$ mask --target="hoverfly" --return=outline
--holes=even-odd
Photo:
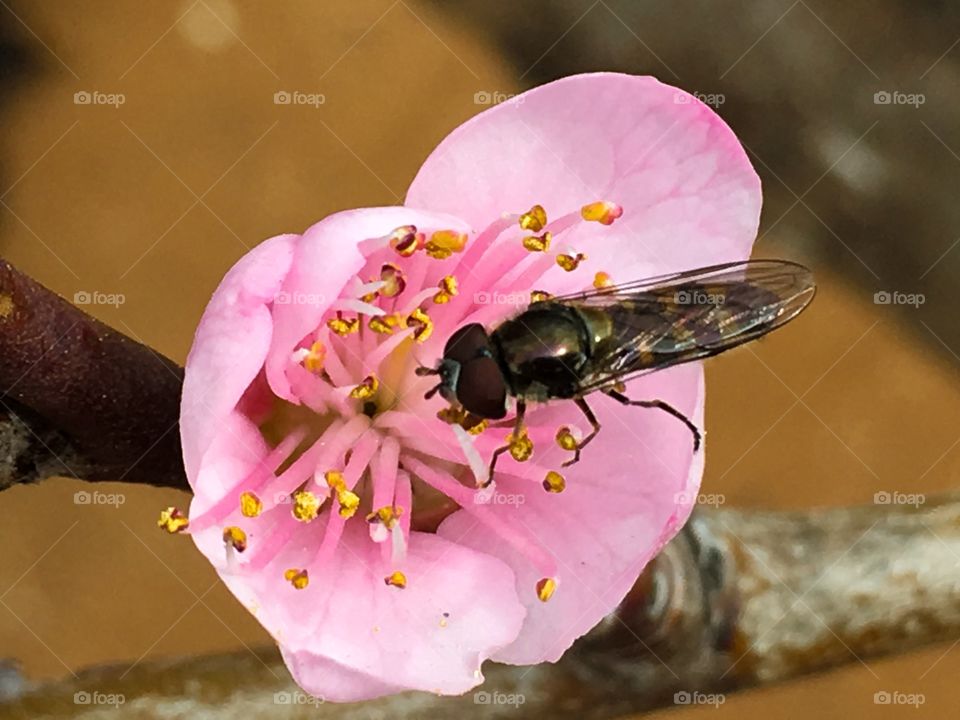
[[[811,272],[800,264],[778,260],[753,260],[723,264],[532,302],[527,309],[490,330],[475,322],[459,328],[448,340],[437,368],[418,368],[418,375],[438,375],[441,381],[425,395],[428,399],[438,392],[450,403],[463,409],[478,422],[483,419],[496,420],[506,417],[508,395],[516,399],[513,437],[521,437],[527,404],[563,399],[574,401],[589,423],[592,430],[576,444],[573,457],[564,466],[578,462],[583,450],[602,429],[585,398],[598,391],[622,404],[659,409],[682,421],[691,432],[695,451],[700,448],[701,432],[688,417],[661,399],[632,399],[623,394],[625,381],[675,365],[713,356],[773,331],[797,316],[811,301],[816,291]],[[509,444],[496,450],[491,459],[487,484],[491,481],[498,457],[511,448]]]

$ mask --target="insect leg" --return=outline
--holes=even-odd
[[[648,408],[655,408],[664,411],[683,422],[691,432],[693,436],[694,451],[696,452],[700,446],[702,437],[700,431],[694,423],[682,413],[664,401],[660,400],[632,400],[613,388],[603,390],[604,393],[624,405],[637,406]]]
[[[516,416],[514,422],[513,437],[518,437],[522,434],[526,407],[524,400],[518,400],[516,407]],[[495,466],[500,456],[504,453],[510,450],[511,446],[509,443],[496,449],[493,453],[489,467],[489,472],[487,480],[481,487],[487,487],[493,480]]]
[[[597,436],[600,430],[601,426],[591,409],[584,398],[576,398],[575,403],[590,423],[592,428],[591,432],[580,442],[576,445],[574,457],[561,465],[567,467],[579,461],[582,449]]]

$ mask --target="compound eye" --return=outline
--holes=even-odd
[[[507,389],[505,380],[499,366],[493,358],[484,356],[469,361],[461,366],[456,389],[457,399],[468,412],[487,419],[500,419],[506,416],[506,403]]]
[[[486,330],[481,324],[471,323],[460,328],[449,338],[445,346],[443,356],[447,359],[452,360],[462,365],[467,363],[482,355],[489,353],[489,340]]]

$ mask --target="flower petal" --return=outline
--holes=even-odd
[[[612,201],[624,207],[623,217],[610,226],[581,222],[555,240],[555,245],[584,251],[588,258],[574,274],[553,266],[538,287],[555,292],[588,285],[597,271],[609,272],[616,283],[748,257],[758,226],[761,202],[760,182],[736,136],[714,111],[690,95],[651,78],[609,73],[570,76],[536,88],[484,112],[454,130],[427,159],[408,191],[406,205],[455,214],[479,229],[505,212],[523,213],[535,204],[543,205],[551,219],[579,211],[582,206],[597,201]]]
[[[690,431],[678,421],[660,410],[621,406],[610,398],[598,396],[589,402],[603,427],[578,464],[564,470],[559,464],[570,455],[552,443],[552,435],[560,425],[587,425],[573,403],[555,403],[531,412],[530,423],[538,465],[557,468],[566,478],[566,489],[558,494],[544,492],[539,479],[497,478],[497,491],[523,500],[488,504],[506,521],[524,526],[556,557],[560,579],[555,594],[545,604],[537,598],[534,588],[540,578],[534,568],[507,543],[471,529],[474,520],[462,510],[446,519],[437,534],[502,558],[516,573],[518,595],[529,611],[522,630],[515,642],[494,655],[493,659],[518,665],[557,660],[576,639],[588,631],[617,606],[647,563],[682,526],[691,512],[703,469],[703,451],[693,453]],[[702,428],[704,392],[701,367],[696,363],[628,382],[627,396],[638,399],[665,399]],[[506,461],[500,469],[510,472],[523,466]]]

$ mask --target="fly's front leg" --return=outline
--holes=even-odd
[[[518,399],[516,407],[516,415],[511,436],[512,439],[517,439],[522,437],[524,433],[524,417],[526,408],[525,401]],[[508,442],[507,444],[496,449],[493,453],[489,467],[489,473],[486,481],[481,487],[485,488],[493,481],[495,466],[500,456],[504,453],[510,451],[513,446],[513,442]]]
[[[590,433],[573,447],[574,453],[574,457],[562,464],[562,467],[567,467],[574,464],[580,460],[581,452],[599,433],[601,426],[591,409],[584,398],[576,398],[575,403],[584,415],[590,424],[592,429]]]
[[[700,431],[694,423],[685,415],[664,401],[658,399],[654,400],[632,400],[621,393],[614,389],[606,389],[602,391],[612,398],[624,405],[637,406],[641,407],[658,409],[663,411],[683,422],[693,435],[693,448],[695,453],[701,445],[702,436]]]

